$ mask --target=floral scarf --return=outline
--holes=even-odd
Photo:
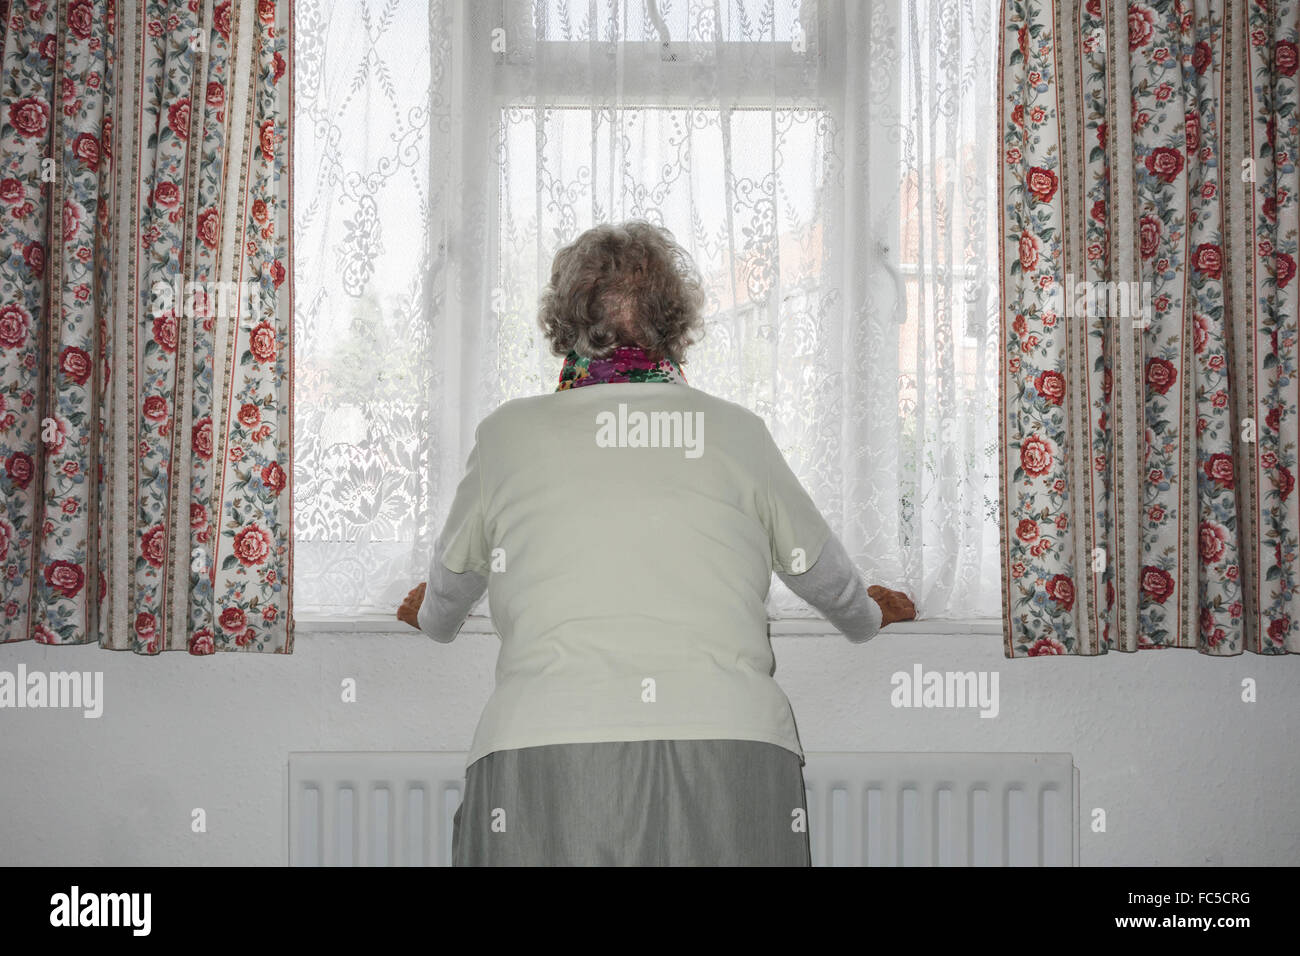
[[[570,351],[564,361],[556,391],[607,382],[651,382],[687,384],[681,366],[669,358],[657,359],[643,349],[636,347],[618,347],[610,356],[600,359],[593,359],[579,355],[576,351]]]

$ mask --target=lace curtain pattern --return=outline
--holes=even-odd
[[[1296,73],[1300,5],[1294,0],[1202,0],[1189,4],[1132,3],[1118,14],[1107,3],[1008,0],[1001,35],[1001,254],[1006,293],[1001,406],[1004,501],[1005,654],[1012,657],[1186,647],[1214,656],[1300,652],[1300,593],[1297,589],[1297,317],[1300,283],[1295,280],[1300,212],[1300,85]]]
[[[243,0],[182,4],[143,0],[73,0],[59,3],[0,3],[4,73],[0,85],[0,198],[6,255],[0,262],[0,601],[3,640],[63,644],[89,643],[151,655],[166,650],[291,652],[289,478],[292,326],[288,276],[289,129],[292,75],[289,0]]]
[[[704,337],[686,356],[691,385],[748,406],[763,416],[789,460],[870,581],[907,589],[926,618],[998,617],[996,458],[997,313],[995,196],[997,145],[987,117],[996,92],[997,0],[844,3],[839,0],[594,0],[590,2],[414,0],[302,0],[296,5],[298,66],[295,261],[300,290],[296,316],[296,590],[300,611],[325,615],[389,614],[421,573],[465,464],[476,423],[503,400],[553,390],[562,359],[549,353],[534,320],[554,251],[595,223],[641,217],[666,225],[695,259],[710,291]],[[774,580],[770,611],[778,618],[812,612]]]

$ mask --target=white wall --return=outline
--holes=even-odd
[[[0,710],[0,864],[280,865],[287,862],[284,816],[287,753],[296,750],[465,750],[491,685],[497,639],[487,634],[464,634],[451,645],[439,645],[416,633],[362,635],[299,631],[292,656],[223,654],[201,660],[173,652],[151,659],[89,647],[46,647],[27,642],[0,646],[0,670],[103,670],[105,713],[98,721],[60,710]],[[1092,659],[1006,660],[996,634],[927,636],[886,631],[863,647],[836,637],[774,637],[779,680],[792,701],[805,750],[1070,751],[1081,773],[1081,807],[1107,810],[1107,833],[1082,832],[1081,861],[1086,865],[1279,865],[1300,863],[1300,817],[1294,812],[1300,788],[1300,660],[1246,656],[1213,660],[1190,650],[1150,651]],[[917,664],[940,670],[998,670],[1002,713],[994,720],[971,711],[893,709],[889,675]],[[357,678],[359,702],[340,703],[340,680]],[[1240,702],[1242,678],[1258,680],[1258,703]],[[191,833],[191,810],[206,809],[208,833]]]

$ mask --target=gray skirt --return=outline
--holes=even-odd
[[[811,866],[804,781],[798,754],[764,741],[714,740],[664,740],[563,744],[495,751],[467,767],[465,796],[453,819],[453,866]]]

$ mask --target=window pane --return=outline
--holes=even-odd
[[[426,280],[430,267],[428,228],[430,192],[427,166],[431,83],[426,3],[416,1],[382,6],[348,3],[303,6],[296,42],[295,227],[295,437],[294,458],[295,604],[309,611],[334,608],[354,612],[388,599],[383,592],[409,573],[426,468],[429,382]]]
[[[504,303],[499,341],[506,350],[537,339],[535,320],[538,295],[549,278],[550,261],[558,247],[594,224],[644,216],[667,226],[694,258],[709,291],[707,337],[692,350],[687,366],[690,382],[729,399],[762,407],[770,414],[780,387],[778,365],[809,361],[818,347],[818,298],[827,266],[822,241],[826,203],[828,148],[834,132],[830,115],[821,110],[636,108],[612,110],[512,107],[501,112],[502,151],[497,280]],[[515,360],[500,360],[502,399],[534,392],[555,383],[514,375]],[[779,362],[776,352],[780,330],[800,327],[805,333],[785,344],[789,354]],[[551,362],[539,349],[537,359],[548,368]]]

